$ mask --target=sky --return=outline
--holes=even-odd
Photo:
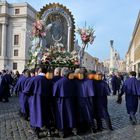
[[[75,21],[75,26],[78,27],[84,27],[86,21],[86,25],[94,28],[96,37],[92,45],[89,45],[87,49],[85,50],[88,52],[93,56],[99,58],[100,61],[104,60],[109,59],[110,51],[110,40],[114,40],[114,45],[115,49],[119,52],[121,58],[124,59],[129,46],[134,28],[140,8],[140,0],[56,0],[58,1],[50,0],[7,0],[8,3],[12,3],[27,2],[38,11],[44,6],[47,4],[52,3],[58,3],[62,4],[68,8],[72,13],[74,17]],[[78,45],[82,45],[80,41]],[[78,36],[77,34],[77,38],[79,38]]]

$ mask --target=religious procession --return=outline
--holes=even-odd
[[[71,131],[75,135],[77,135],[77,131],[79,131],[79,129],[90,128],[92,133],[96,133],[96,131],[102,131],[103,127],[102,126],[102,118],[104,118],[106,122],[109,129],[113,130],[111,122],[107,108],[107,96],[110,92],[109,87],[106,82],[100,79],[97,83],[92,80],[87,78],[87,73],[86,69],[80,68],[75,70],[76,76],[78,78],[74,78],[71,72],[68,68],[62,68],[61,71],[59,67],[54,70],[54,76],[50,81],[50,77],[45,78],[46,69],[40,67],[37,72],[37,76],[35,73],[35,70],[25,70],[15,86],[15,91],[19,96],[20,114],[25,120],[30,121],[31,128],[35,131],[38,137],[42,127],[45,126],[47,130],[47,136],[51,136],[52,131],[58,131],[60,137],[65,137],[65,131]],[[97,129],[95,125],[94,118],[96,119],[97,123]],[[98,73],[99,77],[103,77],[101,73]],[[31,72],[31,77],[29,76]],[[47,77],[51,75],[46,75]]]
[[[138,78],[138,73],[132,69],[128,72],[120,72],[115,68],[120,65],[118,63],[119,56],[113,48],[113,40],[110,40],[111,59],[110,66],[110,72],[95,67],[90,69],[84,65],[85,50],[89,47],[88,46],[93,44],[96,38],[95,31],[92,27],[86,25],[82,28],[78,27],[76,29],[73,16],[69,10],[64,6],[58,3],[51,4],[48,4],[35,14],[35,20],[31,27],[31,31],[26,30],[26,34],[30,40],[31,44],[28,48],[28,52],[27,54],[28,58],[24,67],[21,66],[22,72],[10,70],[7,68],[2,69],[0,73],[0,103],[7,104],[12,100],[10,99],[14,97],[18,98],[18,104],[17,108],[18,116],[27,123],[31,127],[27,131],[39,139],[43,137],[65,138],[80,135],[86,134],[87,132],[91,134],[102,133],[105,129],[110,133],[114,130],[113,123],[108,106],[108,97],[111,96],[115,99],[115,104],[120,105],[123,101],[123,94],[125,99],[126,110],[131,124],[133,126],[137,126],[138,119],[137,114],[139,106],[140,88],[140,81]],[[79,35],[82,45],[74,45],[75,33]],[[13,42],[16,43],[16,38]]]
[[[15,84],[14,87],[13,91],[19,98],[19,104],[20,108],[19,113],[20,117],[30,122],[30,126],[31,128],[30,132],[36,134],[39,139],[41,133],[45,127],[45,129],[48,137],[54,136],[58,136],[63,138],[69,134],[77,135],[77,133],[86,132],[89,128],[92,134],[103,130],[103,119],[105,120],[107,128],[112,131],[113,129],[110,116],[108,112],[108,105],[107,96],[109,96],[111,92],[109,85],[104,77],[102,73],[93,71],[89,72],[84,68],[77,68],[73,71],[66,67],[62,68],[58,67],[54,69],[54,73],[46,71],[46,68],[42,67],[38,68],[29,70],[30,69],[25,69],[22,73],[22,75],[17,75],[15,79],[18,77],[18,80],[15,82],[14,77],[12,79],[12,75],[3,70],[0,88],[0,101],[9,102],[8,98],[14,94],[10,92],[10,85]],[[122,96],[125,92],[126,106],[127,112],[130,116],[130,119],[133,125],[137,125],[137,120],[135,115],[137,111],[138,105],[138,97],[140,94],[140,82],[136,78],[136,72],[131,71],[129,78],[124,82],[121,88],[115,88],[118,84],[115,83],[118,82],[114,80],[116,76],[112,77],[112,84],[113,94],[120,90],[117,95],[116,102],[120,104],[122,100]]]

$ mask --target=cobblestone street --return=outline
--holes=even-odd
[[[111,131],[106,129],[102,132],[99,132],[95,134],[87,133],[83,135],[81,135],[65,138],[66,139],[71,140],[75,140],[79,139],[84,140],[125,140],[123,139],[132,140],[140,140],[140,117],[139,112],[138,110],[137,118],[138,122],[137,125],[131,125],[127,114],[126,113],[124,99],[121,105],[116,104],[116,96],[110,96],[108,97],[109,101],[109,111],[111,118],[114,130],[115,131]],[[33,135],[29,133],[30,126],[28,122],[20,118],[18,114],[19,107],[18,104],[18,98],[16,97],[11,97],[9,103],[4,103],[0,102],[0,140],[37,140],[37,138]],[[41,139],[42,140],[48,140],[46,139],[53,140],[59,140],[59,138],[52,138],[54,137],[49,138],[46,137]]]

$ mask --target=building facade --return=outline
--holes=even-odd
[[[82,64],[82,66],[87,68],[87,70],[94,70],[98,72],[99,71],[103,73],[104,73],[108,72],[106,70],[106,68],[103,63],[104,62],[100,62],[99,59],[99,58],[94,57],[87,52],[85,52],[84,57]]]
[[[132,38],[130,42],[130,44],[128,50],[126,54],[126,71],[129,72],[133,70],[136,71],[139,75],[140,78],[140,12],[139,12],[136,22],[132,36]]]
[[[6,68],[4,69],[18,70],[21,72],[25,67],[25,65],[29,57],[28,56],[28,48],[30,47],[31,43],[29,33],[30,30],[31,32],[33,22],[35,21],[35,16],[37,12],[36,10],[27,3],[14,4],[10,4],[5,1],[4,2],[0,2],[0,70]]]
[[[118,62],[118,66],[116,70],[117,71],[112,71],[112,68],[110,71],[110,63],[111,63],[110,59],[105,60],[103,61],[104,69],[105,73],[120,72],[122,72],[122,73],[126,72],[126,61],[121,59],[119,60],[118,60],[117,64]]]
[[[120,60],[119,63],[119,70],[118,68],[119,72],[126,72],[126,61],[124,60]]]
[[[103,63],[104,62],[99,62],[99,58],[94,57],[87,52],[85,52],[84,55],[82,62],[82,67],[84,67],[88,70],[100,71],[101,72],[105,73],[106,71],[106,69]],[[74,45],[74,49],[78,52],[80,50],[80,46],[78,42],[78,40],[76,40]]]
[[[89,70],[96,70],[96,59],[98,59],[92,56],[87,52],[85,52],[84,57],[82,62],[82,66],[87,68]]]
[[[103,61],[104,69],[105,73],[109,73],[110,69],[110,59],[105,60]]]

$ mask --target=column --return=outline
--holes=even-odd
[[[6,55],[6,30],[7,32],[6,28],[6,24],[2,24],[2,38],[1,51],[1,56],[5,57]]]
[[[0,24],[0,56],[1,56],[2,44],[2,24]]]
[[[97,60],[95,60],[95,71],[97,71]]]
[[[138,76],[138,71],[139,71],[138,67],[138,63],[136,63],[136,70],[135,71],[137,74]]]
[[[137,73],[139,79],[140,77],[140,62],[138,62],[138,75]]]
[[[113,69],[113,49],[111,45],[110,47],[110,69],[111,73]]]
[[[135,70],[135,66],[132,61],[131,68],[134,72]]]
[[[68,26],[68,31],[67,44],[67,51],[70,52],[71,50],[71,26]]]

